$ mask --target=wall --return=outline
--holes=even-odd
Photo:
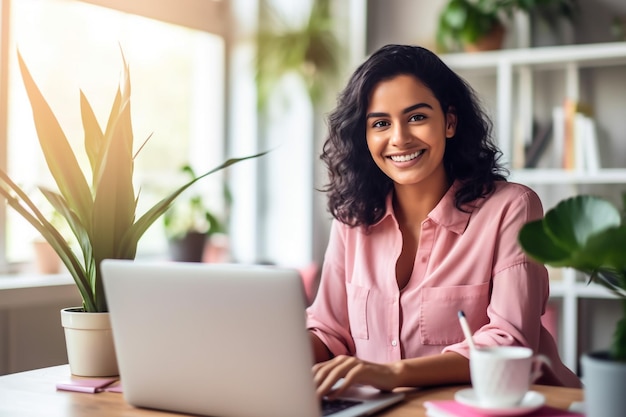
[[[60,309],[67,307],[80,305],[81,301],[76,288],[69,276],[15,277],[0,277],[0,326],[0,375],[67,363],[65,341],[60,319]]]

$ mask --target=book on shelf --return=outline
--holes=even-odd
[[[577,139],[576,136],[576,125],[577,106],[576,102],[570,99],[565,99],[563,106],[563,156],[562,167],[566,170],[572,170],[576,169],[577,163],[577,152],[578,148],[576,144]]]
[[[536,123],[533,130],[535,133],[530,144],[525,148],[525,161],[524,168],[532,168],[536,167],[540,159],[544,153],[549,143],[552,136],[553,126],[553,122],[551,121],[539,128]]]
[[[563,107],[554,107],[553,112],[553,133],[554,153],[553,157],[554,167],[571,171],[586,172],[597,172],[601,166],[595,120],[583,111],[579,111],[582,107],[574,105],[572,101],[567,101]]]

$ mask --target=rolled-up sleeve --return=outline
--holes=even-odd
[[[320,282],[316,297],[312,305],[307,308],[307,328],[321,340],[334,355],[346,354],[355,355],[355,348],[351,334],[347,302],[345,260],[346,253],[344,237],[341,230],[344,226],[333,220],[328,244],[325,255]]]

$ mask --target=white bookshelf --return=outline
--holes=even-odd
[[[531,185],[536,184],[548,184],[557,185],[562,184],[566,185],[573,184],[622,184],[626,183],[626,169],[618,168],[605,168],[592,173],[590,172],[584,172],[568,171],[560,169],[525,169],[513,170],[509,178],[511,181],[523,183]]]

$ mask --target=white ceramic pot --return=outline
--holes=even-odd
[[[110,322],[109,313],[85,313],[81,307],[61,309],[61,321],[64,328],[69,365],[72,375],[91,377],[112,376],[119,375],[118,366],[114,348],[113,337]]]
[[[623,389],[626,385],[626,362],[618,362],[609,358],[608,352],[603,351],[601,352],[594,352],[582,355],[581,359],[582,369],[582,375],[584,383],[585,407],[585,415],[588,417],[623,417],[626,409],[626,396]]]

